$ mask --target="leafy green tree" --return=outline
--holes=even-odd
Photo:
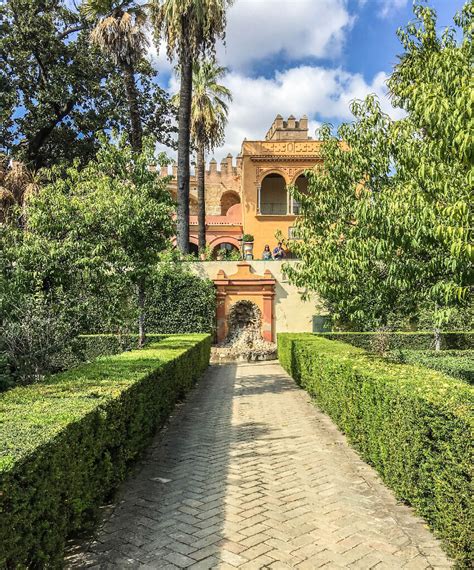
[[[99,146],[97,133],[112,128],[122,131],[129,128],[129,107],[122,75],[108,58],[89,42],[91,23],[66,0],[11,0],[0,5],[0,152],[12,155],[34,169],[64,162],[71,164],[78,157],[83,165],[94,156]],[[137,68],[140,79],[138,87],[138,104],[145,135],[153,134],[160,142],[169,143],[174,112],[164,91],[154,81],[155,73],[148,62],[142,61]]]
[[[180,89],[178,119],[178,170],[177,174],[178,194],[177,229],[177,243],[181,253],[189,253],[189,200],[191,115],[193,63],[202,55],[213,53],[217,39],[224,37],[225,33],[227,7],[231,4],[232,0],[151,0],[151,16],[155,29],[158,43],[163,39],[167,42],[168,58],[177,57],[180,76]]]
[[[364,102],[353,102],[354,123],[342,124],[335,135],[327,125],[321,130],[323,167],[308,173],[309,182],[307,194],[292,190],[302,203],[302,216],[297,225],[301,239],[294,249],[301,258],[301,265],[287,271],[294,282],[316,291],[326,300],[335,317],[362,329],[384,326],[401,317],[412,318],[429,311],[436,329],[449,319],[453,307],[470,304],[472,280],[472,143],[471,139],[473,110],[468,79],[472,62],[472,41],[473,3],[469,2],[456,20],[458,30],[447,30],[440,39],[437,35],[435,12],[423,5],[415,5],[417,20],[399,33],[406,50],[389,81],[390,92],[395,102],[407,111],[406,117],[395,122],[382,112],[373,95]],[[456,42],[456,31],[463,36]]]
[[[193,88],[191,112],[191,136],[196,149],[196,170],[198,201],[198,240],[200,253],[206,249],[205,171],[205,152],[213,149],[223,143],[228,110],[227,102],[233,100],[230,90],[219,82],[225,75],[227,68],[218,65],[214,59],[195,62],[193,69]],[[173,99],[179,106],[179,94]]]
[[[170,246],[170,240],[175,231],[173,219],[174,205],[167,189],[167,179],[161,179],[155,168],[154,145],[150,139],[145,139],[142,153],[138,154],[121,137],[119,144],[112,144],[103,139],[97,158],[82,169],[70,167],[64,171],[58,167],[50,172],[50,183],[31,199],[28,206],[28,233],[56,247],[60,256],[68,255],[69,261],[82,278],[92,279],[98,288],[110,282],[124,280],[132,285],[136,290],[138,317],[139,346],[143,345],[145,338],[144,312],[146,288],[153,270],[163,251]],[[55,274],[55,286],[59,285],[60,275]]]

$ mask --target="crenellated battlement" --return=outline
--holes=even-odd
[[[241,155],[237,156],[235,163],[232,155],[228,154],[221,162],[218,170],[218,163],[214,158],[206,165],[206,185],[218,184],[225,180],[232,178],[240,177],[242,166],[242,159]],[[177,165],[174,161],[171,165],[161,167],[161,176],[172,176],[177,179]],[[191,182],[195,183],[195,175],[191,175]]]
[[[290,140],[308,140],[308,119],[305,114],[299,121],[292,115],[285,121],[281,115],[277,115],[273,123],[267,133],[265,138],[267,141]]]

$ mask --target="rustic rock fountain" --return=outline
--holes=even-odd
[[[233,360],[266,360],[276,358],[276,352],[273,311],[276,282],[268,268],[263,275],[258,275],[253,271],[250,262],[243,261],[237,264],[237,272],[229,276],[221,268],[214,280],[217,294],[216,319],[217,328],[216,333],[217,347],[213,348],[211,360],[219,362]]]
[[[221,344],[214,348],[213,355],[213,361],[250,361],[271,360],[276,358],[276,345],[263,339],[261,333],[261,327],[262,315],[260,310],[256,304],[249,300],[241,300],[231,306],[228,316],[228,334],[225,340]]]

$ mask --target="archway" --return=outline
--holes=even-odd
[[[245,333],[247,340],[256,340],[261,337],[261,331],[262,313],[258,306],[253,302],[249,300],[240,300],[233,304],[230,308],[227,321],[228,330],[227,341],[234,342]]]
[[[260,214],[265,215],[286,215],[288,211],[288,202],[286,182],[282,175],[275,173],[269,174],[263,179],[260,190]]]
[[[189,253],[194,256],[197,257],[198,257],[199,253],[199,248],[197,243],[194,243],[190,241],[189,244]]]
[[[294,184],[298,189],[300,193],[306,195],[308,191],[308,181],[307,177],[303,174],[299,175]],[[298,216],[301,212],[301,202],[294,197],[292,197],[292,213]]]
[[[240,248],[233,243],[225,241],[222,241],[214,247],[213,252],[213,258],[223,260],[238,256],[240,259]]]
[[[227,191],[222,194],[220,201],[221,213],[222,216],[226,216],[229,209],[233,206],[241,203],[240,197],[237,192],[233,191]]]

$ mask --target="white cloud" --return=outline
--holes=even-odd
[[[238,0],[229,10],[226,41],[226,46],[219,50],[219,59],[233,69],[244,69],[254,62],[278,54],[283,54],[292,60],[310,57],[337,57],[341,50],[347,29],[351,26],[353,20],[347,9],[347,0]]]
[[[319,66],[300,66],[278,73],[271,79],[261,77],[253,78],[238,72],[232,72],[226,77],[224,82],[232,91],[233,101],[230,106],[225,145],[215,150],[214,155],[219,163],[229,152],[235,157],[240,152],[243,139],[262,140],[277,114],[281,114],[285,118],[292,114],[297,118],[307,114],[309,120],[309,136],[315,137],[315,130],[325,121],[339,122],[351,120],[350,102],[355,99],[362,99],[371,93],[377,94],[381,102],[382,109],[394,118],[400,118],[404,113],[400,110],[392,107],[388,98],[385,83],[388,76],[382,72],[378,73],[370,83],[366,82],[361,74],[348,72],[341,69],[332,69]],[[177,92],[179,82],[172,76],[169,87],[170,92]],[[174,153],[167,153],[174,157]]]
[[[230,107],[229,122],[226,131],[226,142],[224,146],[216,150],[215,155],[218,161],[230,152],[235,156],[239,153],[243,139],[254,140],[262,139],[271,125],[276,115],[280,114],[285,118],[292,114],[298,119],[305,114],[310,118],[310,136],[314,136],[314,132],[321,123],[328,120],[339,122],[351,119],[350,102],[357,98],[362,99],[370,93],[376,93],[380,98],[383,110],[395,118],[402,116],[400,110],[393,109],[387,96],[385,82],[387,77],[385,73],[378,73],[373,79],[371,83],[367,83],[360,74],[352,74],[340,69],[332,69],[316,66],[300,66],[276,74],[273,79],[259,78],[252,78],[236,72],[229,74],[225,82],[232,91],[234,100]]]
[[[350,28],[354,19],[349,13],[347,7],[347,0],[236,0],[235,4],[229,9],[226,33],[226,45],[218,47],[218,55],[221,63],[233,69],[247,69],[254,63],[275,55],[282,54],[290,60],[299,60],[310,57],[317,58],[335,58],[340,54],[345,38],[346,33]],[[165,56],[165,49],[161,46],[158,58],[153,45],[150,49],[150,55],[159,71],[169,71],[170,65]]]
[[[389,17],[391,15],[396,11],[402,8],[406,5],[408,0],[378,0],[379,5],[380,3],[379,15],[383,18]]]
[[[401,114],[390,106],[385,87],[386,73],[380,72],[368,83],[361,74],[347,72],[340,68],[300,63],[317,58],[333,59],[338,57],[354,18],[348,11],[348,0],[236,0],[235,5],[228,11],[227,46],[219,50],[219,61],[229,67],[231,71],[224,81],[232,91],[234,100],[230,107],[225,145],[214,152],[218,162],[230,152],[235,156],[239,153],[243,139],[262,139],[278,113],[287,118],[291,113],[298,118],[306,114],[310,121],[310,136],[314,136],[315,129],[324,121],[330,120],[337,123],[351,118],[349,107],[351,100],[358,98],[363,99],[368,93],[376,93],[380,98],[384,110],[397,118]],[[284,71],[275,71],[272,77],[255,76],[255,64],[260,64],[272,56],[292,63],[292,67]],[[379,10],[388,10],[402,4],[408,0],[358,0],[375,4]],[[158,58],[154,52],[154,60],[159,70],[167,74],[172,70],[164,55],[163,47]],[[171,93],[178,92],[179,84],[172,73],[167,90]]]

